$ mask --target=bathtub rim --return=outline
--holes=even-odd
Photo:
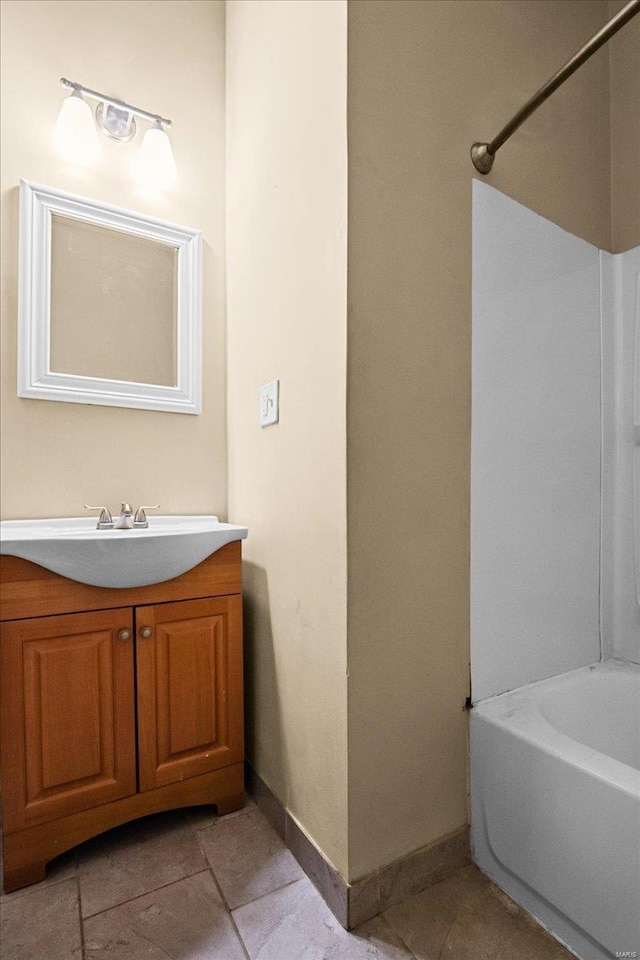
[[[590,675],[595,671],[609,673],[622,673],[640,676],[640,665],[631,662],[612,659],[591,664],[472,703],[472,709],[477,719],[508,730],[516,738],[535,746],[615,787],[640,800],[640,770],[572,738],[555,727],[544,716],[536,699],[541,689],[547,691],[554,687],[561,687],[583,674]]]

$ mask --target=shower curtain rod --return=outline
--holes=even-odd
[[[489,143],[475,142],[471,148],[471,158],[476,169],[483,174],[490,173],[497,151],[532,113],[566,80],[604,44],[631,19],[640,12],[640,0],[631,0],[612,18],[562,67],[540,88]]]

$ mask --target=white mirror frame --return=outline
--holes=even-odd
[[[202,349],[201,334],[201,232],[22,180],[20,187],[20,230],[18,316],[18,397],[197,414],[201,413]],[[52,372],[50,365],[51,226],[53,214],[116,230],[177,248],[177,386],[140,383]]]

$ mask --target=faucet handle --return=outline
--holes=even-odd
[[[146,515],[146,511],[151,509],[152,510],[158,509],[160,504],[153,505],[141,506],[136,510],[133,522],[135,528],[148,528],[148,521]]]
[[[97,524],[97,529],[101,530],[104,529],[112,529],[114,525],[112,516],[108,507],[102,506],[92,506],[84,504],[84,508],[90,510],[99,510],[100,512],[99,518]]]

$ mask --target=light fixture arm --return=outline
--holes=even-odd
[[[65,78],[60,78],[60,82],[65,86],[75,91],[77,91],[91,98],[113,106],[122,110],[127,110],[130,114],[138,116],[150,121],[158,123],[163,126],[172,126],[172,121],[161,116],[144,110],[131,105],[121,100],[108,96]]]

